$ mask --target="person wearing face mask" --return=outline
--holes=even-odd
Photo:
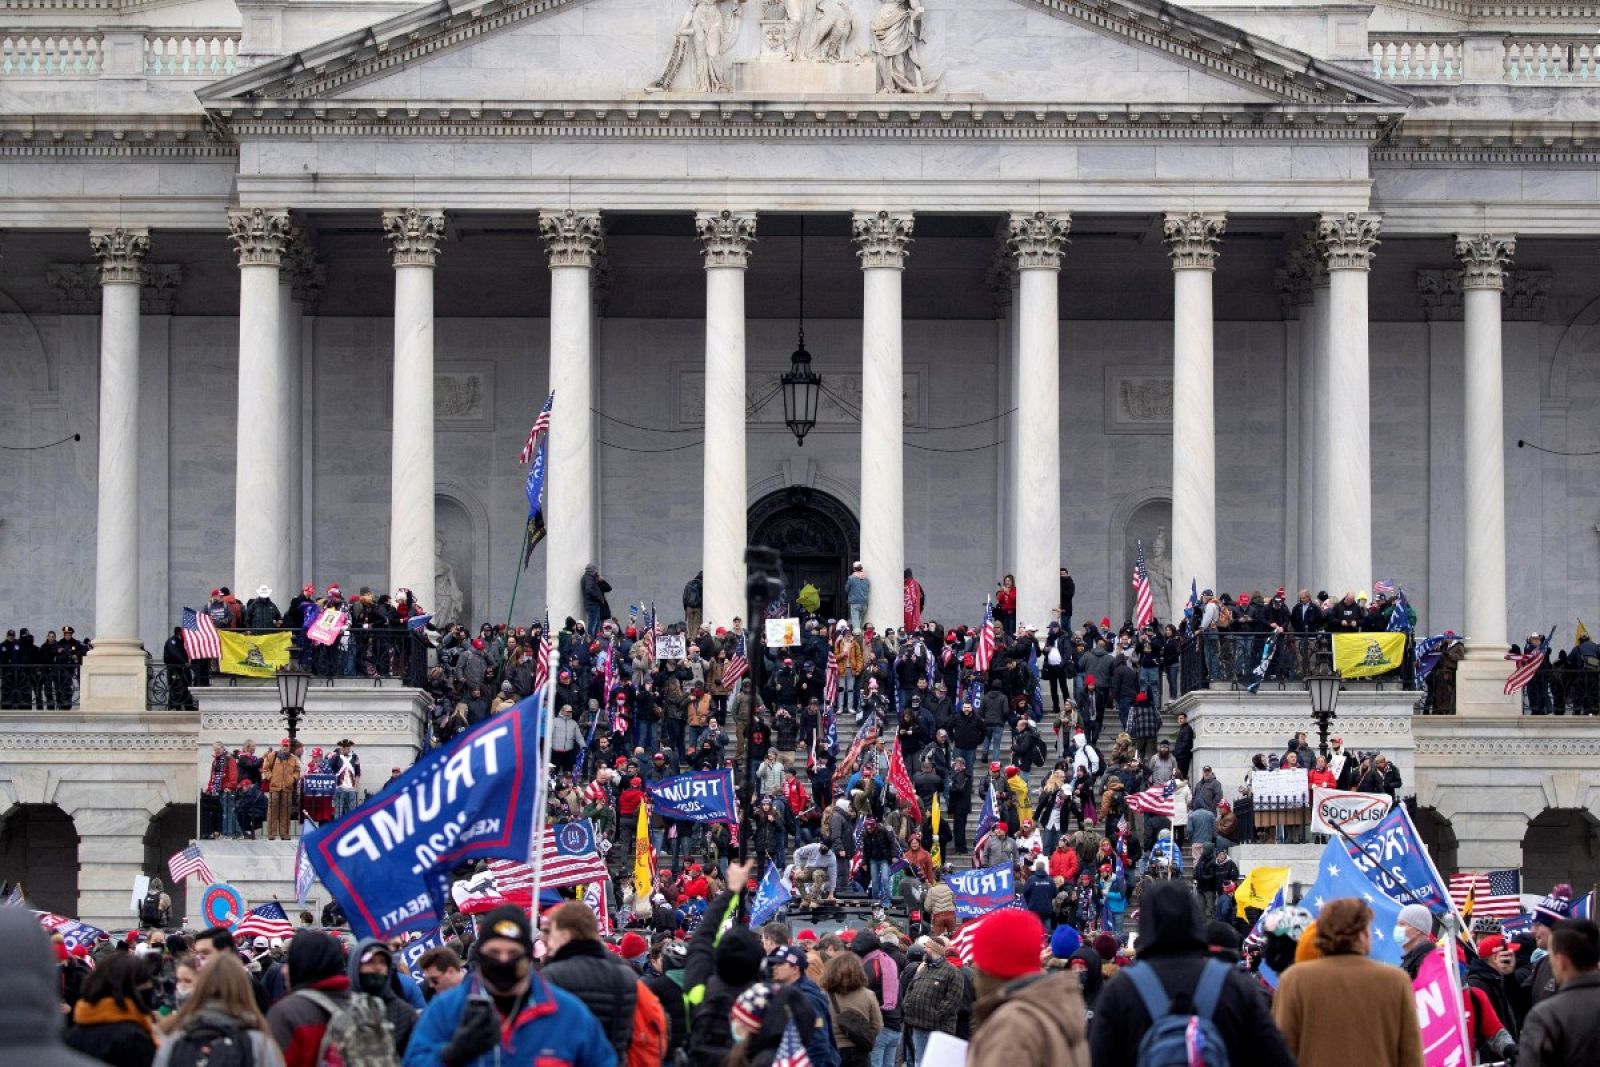
[[[118,952],[99,964],[86,982],[80,999],[73,1009],[72,1025],[66,1035],[67,1046],[115,1067],[151,1067],[156,1051],[152,1011],[153,984],[146,962],[130,953]]]
[[[404,1060],[406,1067],[477,1067],[559,1061],[571,1067],[616,1067],[617,1057],[601,1025],[576,997],[552,985],[533,969],[532,934],[526,911],[514,906],[502,906],[484,916],[476,949],[477,971],[470,979],[434,997],[413,1031]]]
[[[350,957],[347,970],[353,989],[377,998],[383,1003],[385,1014],[393,1030],[394,1047],[398,1055],[403,1056],[419,1014],[418,1010],[407,1001],[402,990],[400,978],[394,967],[392,950],[384,942],[374,939],[362,939]]]
[[[270,1036],[267,1021],[256,1006],[249,977],[241,961],[230,955],[219,958],[201,972],[195,960],[180,962],[177,995],[180,1007],[160,1026],[165,1036],[152,1067],[166,1067],[170,1063],[203,1062],[203,1050],[221,1041],[230,1041],[241,1047],[247,1043],[253,1067],[284,1067],[284,1055]]]
[[[1491,1000],[1482,989],[1469,984],[1462,989],[1463,1009],[1467,1019],[1469,1037],[1476,1044],[1481,1043],[1495,1060],[1515,1060],[1517,1051],[1514,1039],[1500,1018]],[[1395,943],[1403,947],[1401,966],[1414,982],[1427,955],[1439,949],[1433,938],[1433,917],[1427,908],[1419,904],[1410,904],[1401,909],[1393,935]],[[1458,948],[1458,956],[1464,955]]]

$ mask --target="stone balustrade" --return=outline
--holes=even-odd
[[[192,78],[211,81],[236,73],[240,34],[237,30],[216,29],[152,30],[71,29],[29,30],[0,31],[0,77],[70,79],[111,77]]]
[[[1460,33],[1377,33],[1369,37],[1373,76],[1385,82],[1409,84],[1495,83],[1553,85],[1592,85],[1600,82],[1600,34],[1479,35]]]
[[[146,34],[144,43],[145,71],[152,76],[189,76],[220,78],[235,73],[240,34],[236,31],[218,30],[201,30],[197,31],[151,32]]]
[[[99,31],[71,30],[30,30],[0,32],[0,76],[27,77],[82,77],[95,76],[101,73],[103,36]]]

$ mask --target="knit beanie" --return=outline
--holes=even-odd
[[[972,962],[976,969],[996,978],[1008,980],[1040,971],[1039,950],[1044,940],[1044,929],[1041,920],[1033,912],[1015,908],[1008,908],[993,913],[975,928],[971,953]]]
[[[1572,887],[1565,882],[1553,887],[1550,894],[1543,898],[1534,909],[1534,921],[1549,926],[1569,918],[1572,905]]]
[[[1413,903],[1402,908],[1397,919],[1398,924],[1406,926],[1431,936],[1433,931],[1433,920],[1432,913],[1424,905]]]
[[[631,962],[640,960],[649,956],[649,945],[641,935],[633,931],[628,931],[622,938],[619,945],[618,953],[622,958]]]
[[[744,986],[759,977],[765,954],[759,937],[747,928],[737,927],[725,933],[717,948],[715,965],[718,976],[727,984],[737,987]]]
[[[1074,955],[1082,945],[1082,938],[1076,929],[1069,925],[1063,924],[1057,928],[1051,936],[1050,947],[1052,956],[1058,959],[1067,959]]]
[[[744,990],[738,997],[730,1013],[730,1022],[736,1022],[748,1032],[753,1033],[761,1030],[763,1021],[772,1000],[773,988],[765,983],[757,983]]]
[[[1117,937],[1107,931],[1097,936],[1093,943],[1093,948],[1103,961],[1108,961],[1114,958],[1120,946]]]
[[[1295,955],[1295,963],[1301,963],[1322,958],[1322,954],[1316,945],[1316,924],[1314,920],[1306,929],[1296,948]]]

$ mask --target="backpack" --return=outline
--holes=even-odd
[[[1232,627],[1234,623],[1234,614],[1231,608],[1225,605],[1221,605],[1218,612],[1217,625],[1218,630]]]
[[[253,1067],[255,1060],[251,1037],[243,1025],[234,1021],[221,1019],[208,1013],[171,1041],[172,1046],[168,1060],[169,1067]]]
[[[340,1006],[321,992],[304,989],[296,992],[329,1013],[329,1018],[314,1062],[316,1067],[398,1067],[393,1029],[381,1000],[368,994],[353,994],[348,1004]]]
[[[172,1040],[173,1050],[166,1060],[171,1067],[254,1067],[256,1052],[243,1025],[212,1016],[204,1017]]]
[[[1132,982],[1151,1018],[1151,1024],[1140,1041],[1135,1062],[1140,1067],[1229,1067],[1230,1061],[1226,1046],[1213,1020],[1229,970],[1227,964],[1208,959],[1193,994],[1188,998],[1192,1014],[1173,1013],[1171,999],[1154,970],[1146,963],[1125,968],[1123,972]]]
[[[161,925],[162,915],[159,892],[151,891],[143,900],[140,907],[140,919],[143,924],[150,927],[156,927]]]

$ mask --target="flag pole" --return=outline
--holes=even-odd
[[[559,662],[553,635],[541,633],[540,641],[551,640],[551,657],[543,694],[542,705],[538,710],[539,748],[539,766],[537,770],[531,836],[529,862],[532,869],[530,910],[534,928],[538,929],[540,913],[539,900],[543,878],[543,840],[547,817],[547,797],[552,749],[552,731],[550,727],[554,717],[554,702]]]
[[[506,627],[507,635],[510,633],[514,616],[514,609],[520,583],[521,574],[525,570],[529,548],[529,540],[531,536],[531,528],[525,521],[521,547],[517,557],[519,561],[514,578],[513,590],[511,594]]]

